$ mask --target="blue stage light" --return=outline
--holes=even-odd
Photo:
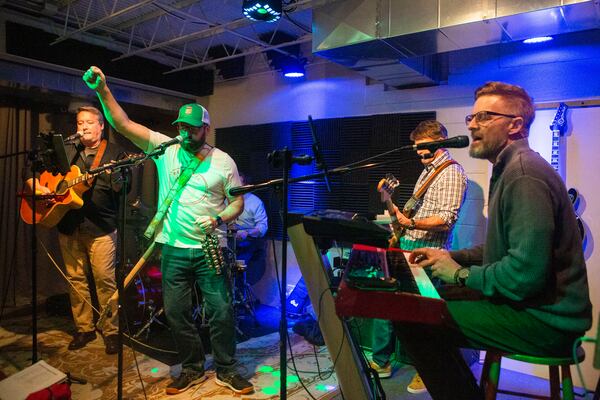
[[[545,42],[553,40],[553,37],[551,36],[539,36],[541,37],[536,37],[530,38],[523,40],[523,43],[528,44],[533,44]]]
[[[306,59],[295,59],[291,58],[286,61],[284,65],[282,65],[282,71],[285,77],[292,78],[299,78],[305,76],[305,69],[304,67],[306,63]]]
[[[254,21],[275,22],[281,17],[282,11],[282,0],[243,0],[243,12],[244,16]]]

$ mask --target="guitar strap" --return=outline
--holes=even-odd
[[[95,156],[92,163],[88,169],[87,166],[84,160],[84,166],[86,166],[86,171],[93,170],[99,166],[102,158],[105,152],[107,145],[107,141],[106,139],[102,139]],[[86,182],[87,186],[91,187],[95,178],[96,177],[93,177],[84,182]]]
[[[193,158],[190,162],[181,172],[177,180],[170,189],[168,194],[161,206],[149,224],[144,233],[144,236],[148,239],[152,238],[159,224],[164,218],[174,198],[178,195],[189,180],[198,166],[204,159],[208,153],[205,155],[199,155]]]
[[[425,181],[421,186],[411,197],[406,203],[404,207],[402,212],[406,217],[410,217],[416,205],[423,196],[435,178],[447,167],[453,164],[457,164],[456,160],[447,160],[438,167]]]

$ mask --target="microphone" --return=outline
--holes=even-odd
[[[434,151],[440,148],[463,148],[469,146],[469,139],[467,135],[458,136],[442,140],[422,143],[415,145],[410,145],[404,146],[399,149],[403,150],[419,150],[426,149],[432,151]]]
[[[162,150],[163,150],[173,145],[180,143],[184,140],[184,136],[183,135],[179,135],[174,138],[168,141],[160,143],[157,147],[158,150],[159,148]]]
[[[63,139],[64,144],[68,144],[78,139],[84,135],[84,133],[79,131],[74,134],[67,137],[68,138]]]
[[[311,131],[312,139],[313,140],[312,147],[314,157],[317,169],[323,171],[324,175],[324,179],[328,192],[331,192],[328,176],[328,170],[319,147],[319,144],[315,132],[312,116],[308,115],[309,126]]]

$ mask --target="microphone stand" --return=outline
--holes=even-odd
[[[36,174],[38,158],[37,149],[35,148],[28,154],[31,162],[32,182],[32,193],[31,197],[32,209],[32,215],[33,215],[31,227],[31,271],[32,323],[32,365],[37,362],[37,301],[37,234],[36,211]]]
[[[270,187],[280,188],[282,196],[281,200],[282,218],[281,251],[282,255],[281,268],[280,297],[281,308],[279,333],[280,339],[280,400],[287,400],[287,303],[286,298],[287,276],[287,240],[288,218],[288,192],[289,184],[329,176],[341,175],[358,170],[369,169],[389,164],[397,161],[393,160],[374,163],[340,167],[319,173],[306,175],[294,178],[289,178],[290,167],[294,163],[304,164],[312,162],[313,158],[305,155],[294,157],[289,149],[286,148],[272,152],[268,158],[275,168],[281,166],[283,170],[281,179],[276,179],[262,183],[231,188],[228,194],[235,196]],[[395,149],[392,151],[407,150],[409,149]],[[378,155],[366,160],[382,156]],[[364,160],[353,164],[361,164]]]
[[[131,164],[120,166],[121,176],[120,180],[122,185],[120,193],[120,198],[121,202],[119,212],[118,237],[118,249],[119,259],[117,265],[115,277],[117,286],[118,300],[118,330],[117,343],[118,351],[117,356],[118,362],[117,385],[117,399],[122,400],[123,376],[123,328],[126,322],[123,313],[124,306],[123,301],[124,283],[125,251],[125,225],[127,201],[127,191],[131,174]]]

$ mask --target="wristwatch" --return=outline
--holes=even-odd
[[[218,214],[215,218],[216,224],[217,227],[223,224],[224,222],[221,216],[219,215]]]
[[[470,269],[468,268],[464,268],[464,267],[457,270],[456,271],[454,275],[454,280],[457,285],[463,288],[466,284],[466,280],[468,279],[470,273]]]
[[[411,217],[410,221],[410,225],[408,226],[407,227],[408,230],[414,230],[416,227],[416,223],[413,217],[412,219]]]

